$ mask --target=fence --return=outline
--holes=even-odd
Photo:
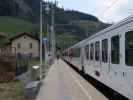
[[[5,81],[7,81],[14,80],[15,76],[17,76],[23,73],[24,73],[28,70],[29,60],[29,56],[25,55],[17,55],[16,52],[16,48],[7,47],[5,48],[0,48],[0,82]]]

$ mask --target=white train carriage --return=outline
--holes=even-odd
[[[68,54],[69,56],[68,51],[68,49],[67,49],[63,52],[64,58],[65,60],[69,62],[68,58],[69,60],[69,58]]]
[[[78,70],[81,71],[83,70],[83,61],[84,55],[83,57],[83,52],[84,48],[83,50],[84,46],[83,44],[85,44],[86,40],[84,40],[82,41],[77,44],[76,44],[68,49],[68,55],[69,59],[66,60],[72,63],[70,64],[72,64],[77,67]]]
[[[87,39],[77,44],[70,48],[74,50],[73,53],[75,52],[78,47],[80,49],[80,53],[78,57],[79,58],[71,56],[71,61],[68,61],[73,64],[79,68],[79,70],[84,70],[85,73],[93,77],[106,85],[111,88],[123,95],[131,100],[133,100],[133,16],[131,16],[116,24],[110,27],[99,32]],[[77,64],[75,63],[80,62]]]

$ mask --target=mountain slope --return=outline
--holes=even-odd
[[[77,21],[72,21],[71,23],[72,25],[76,25],[79,26],[83,31],[84,29],[85,36],[88,37],[103,29],[111,25],[109,24],[103,23],[99,21],[98,22],[87,20],[81,20]]]
[[[30,22],[20,19],[12,17],[7,16],[3,16],[3,18],[1,15],[0,20],[0,32],[8,33],[6,34],[8,35],[6,36],[11,37],[17,34],[17,33],[28,32],[33,32],[34,30],[34,24],[33,24]]]
[[[0,16],[4,16],[2,17],[0,17],[0,32],[3,32],[8,34],[8,37],[10,37],[22,32],[31,32],[35,33],[36,32],[39,36],[40,24],[40,1],[43,1],[41,0],[0,0]],[[56,39],[58,40],[56,41],[61,45],[61,49],[63,47],[67,47],[76,42],[67,42],[69,39],[77,42],[85,38],[86,38],[102,29],[107,27],[110,25],[100,21],[97,17],[88,14],[73,10],[66,10],[62,8],[57,7],[57,5],[52,5],[54,6],[55,14],[55,30],[57,38],[58,36],[60,37]],[[51,25],[51,15],[46,13],[43,7],[43,33],[46,33],[47,31],[47,24]],[[61,41],[65,41],[68,43],[66,44],[60,44],[64,42],[59,42]],[[50,5],[52,4],[50,3],[49,3]],[[66,36],[67,38],[67,39],[65,38]],[[9,17],[4,17],[7,16]]]

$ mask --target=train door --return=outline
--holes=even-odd
[[[123,71],[123,76],[126,77],[127,83],[128,81],[128,87],[129,85],[133,92],[133,31],[128,31],[130,32],[125,33],[125,67],[126,69],[124,73]]]
[[[70,61],[71,62],[73,58],[73,50],[72,47],[69,51],[69,55]]]
[[[111,47],[110,62],[109,66],[110,78],[111,76],[114,82],[116,81],[119,85],[118,81],[119,82],[121,83],[122,71],[123,67],[122,66],[122,45],[121,47],[122,43],[123,39],[122,39],[120,34],[117,34],[113,36],[109,39],[111,39],[110,44],[111,42]],[[115,86],[117,86],[116,84]]]
[[[82,70],[81,65],[81,51],[80,47],[75,47],[74,50],[74,55],[73,64],[77,67],[79,67],[77,68],[81,71]]]
[[[80,59],[81,63],[82,64],[80,64],[82,68],[82,72],[84,72],[84,49],[82,45],[80,52],[81,53],[80,57],[81,61]]]
[[[89,64],[90,57],[90,45],[88,43],[84,48],[84,69],[86,74],[87,74],[90,68],[89,69],[90,63]]]
[[[109,51],[109,45],[108,38],[104,38],[103,40],[102,38],[101,45],[101,61],[102,73],[104,73],[104,77],[105,75],[106,77],[109,72],[109,55],[108,57]]]
[[[90,68],[89,70],[91,70],[89,71],[90,72],[90,74],[94,75],[94,72],[92,71],[96,68],[94,68],[94,63],[96,63],[94,62],[94,43],[92,43],[90,44],[90,61],[89,61],[89,68]],[[91,71],[91,72],[90,71]]]
[[[94,55],[95,62],[94,65],[95,69],[94,72],[97,77],[100,77],[100,71],[101,73],[100,68],[101,68],[100,55],[100,41],[96,41],[95,44],[95,48],[94,52],[95,50]]]
[[[69,61],[69,50],[67,50],[66,53],[67,57],[67,61]]]

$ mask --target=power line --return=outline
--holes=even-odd
[[[120,0],[103,0],[104,4],[107,5],[108,5],[105,9],[104,8],[102,12],[98,14],[98,16],[102,16],[102,19],[106,13]],[[98,8],[95,8],[92,12],[96,12],[97,9],[98,9],[98,10],[102,7],[100,5],[99,9]],[[110,3],[110,1],[111,1],[111,2]]]
[[[120,0],[115,0],[106,8],[105,9],[99,16],[104,16],[115,4]]]

